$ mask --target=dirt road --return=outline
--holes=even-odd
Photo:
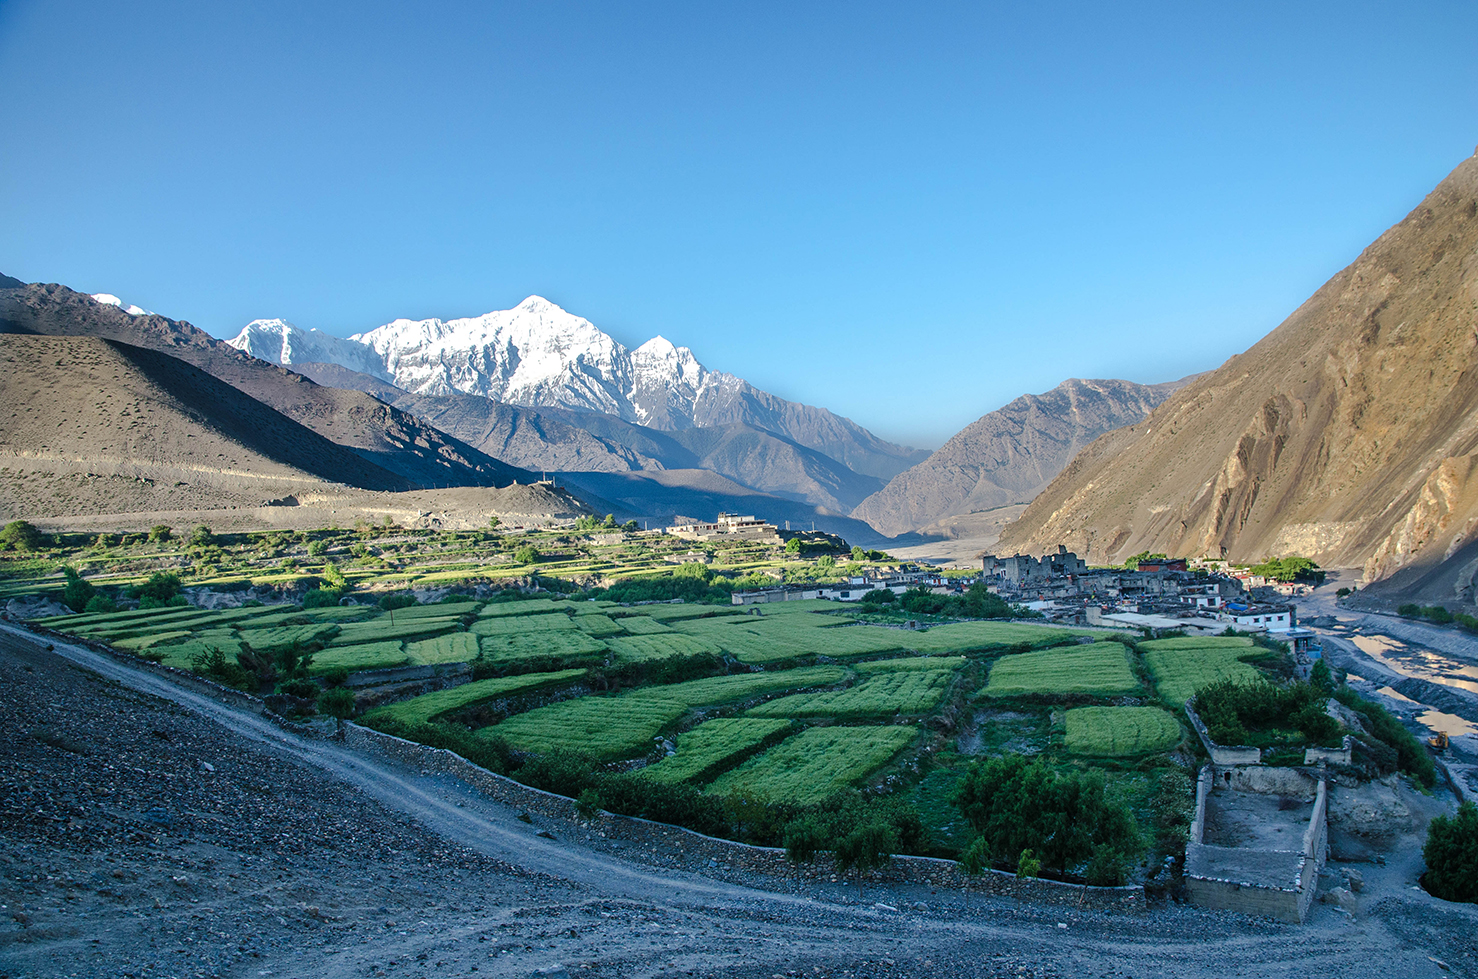
[[[1296,927],[1174,905],[1157,905],[1147,913],[1067,911],[1001,899],[971,899],[923,888],[833,887],[793,895],[793,883],[758,877],[738,882],[652,867],[578,843],[579,827],[537,820],[531,825],[455,781],[429,777],[327,741],[290,733],[253,714],[77,646],[48,651],[30,636],[6,627],[0,638],[0,977],[65,976],[415,977],[488,975],[683,976],[1285,976],[1478,975],[1478,909],[1441,904],[1419,892],[1371,899],[1354,917],[1320,906],[1310,926]]]

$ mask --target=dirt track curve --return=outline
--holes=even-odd
[[[47,643],[6,625],[0,640],[0,976],[230,976],[255,977],[612,976],[1285,976],[1318,973],[1321,977],[1478,975],[1478,909],[1442,904],[1418,892],[1369,898],[1354,918],[1322,906],[1303,928],[1163,903],[1146,912],[1088,912],[961,895],[922,888],[822,884],[797,895],[795,881],[758,877],[738,882],[659,868],[581,844],[579,827],[538,819],[531,825],[462,784],[279,728],[259,715],[83,647]]]

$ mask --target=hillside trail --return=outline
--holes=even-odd
[[[651,867],[572,842],[541,838],[513,809],[493,802],[457,779],[425,775],[388,760],[288,731],[243,707],[215,700],[150,671],[75,644],[40,639],[11,625],[0,625],[0,666],[62,660],[145,696],[128,714],[179,707],[222,734],[225,748],[239,757],[272,756],[348,790],[334,817],[389,820],[424,839],[440,837],[509,867],[514,876],[462,879],[462,871],[422,862],[388,864],[396,893],[433,894],[439,888],[461,897],[423,900],[410,927],[349,917],[334,945],[279,935],[285,905],[256,905],[217,894],[214,922],[238,921],[269,937],[250,961],[222,971],[190,974],[350,977],[389,975],[398,961],[404,975],[535,975],[540,964],[578,961],[581,976],[791,975],[1042,976],[1074,975],[1283,976],[1317,970],[1328,977],[1371,975],[1370,962],[1380,960],[1396,975],[1475,974],[1474,913],[1433,908],[1431,901],[1383,897],[1357,918],[1319,907],[1310,926],[1298,927],[1171,904],[1143,913],[1097,912],[976,897],[963,909],[956,894],[933,894],[927,887],[873,887],[861,902],[854,887],[819,887],[809,896],[768,889],[783,882],[755,876],[748,886],[684,871]],[[85,972],[60,959],[56,972],[22,971],[12,975],[184,975],[184,971]],[[203,909],[197,906],[174,918],[174,942],[193,941]],[[68,927],[93,941],[114,940],[119,927],[78,919]],[[324,879],[312,883],[352,898],[356,884]],[[287,813],[288,820],[325,820],[324,813]],[[487,903],[472,913],[458,906],[464,899]],[[7,948],[0,944],[0,976],[6,976]],[[162,854],[151,850],[137,860],[156,864]],[[71,909],[60,902],[54,911],[64,922]],[[374,873],[373,858],[351,872]],[[529,937],[507,942],[521,927]],[[356,913],[373,920],[373,907]]]

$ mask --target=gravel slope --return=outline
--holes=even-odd
[[[647,865],[609,853],[575,824],[522,823],[515,812],[481,799],[459,783],[420,775],[333,743],[280,730],[261,718],[74,646],[52,652],[24,633],[0,626],[0,961],[0,977],[41,976],[530,976],[555,966],[582,976],[1102,976],[1473,975],[1478,968],[1478,909],[1441,904],[1423,896],[1372,898],[1354,919],[1322,906],[1303,928],[1161,904],[1147,914],[1066,910],[979,898],[907,888],[808,885],[796,895],[794,880],[715,878]]]

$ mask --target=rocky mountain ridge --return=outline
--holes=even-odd
[[[1331,279],[1265,339],[1175,394],[1141,423],[1105,435],[1084,449],[1002,536],[1002,547],[1036,551],[1062,542],[1099,563],[1147,549],[1187,555],[1223,555],[1242,561],[1300,552],[1332,567],[1362,567],[1365,579],[1392,590],[1472,604],[1478,568],[1478,235],[1478,156],[1460,163],[1418,206]]]
[[[1123,380],[1068,380],[1048,392],[1024,395],[968,425],[924,461],[898,475],[856,507],[850,514],[889,536],[922,528],[950,517],[992,510],[1033,500],[1085,445],[1106,432],[1144,420],[1151,410],[1190,379],[1147,386]]]
[[[648,429],[670,431],[743,424],[824,454],[862,475],[886,479],[924,458],[928,453],[885,442],[855,423],[822,408],[790,402],[760,390],[732,374],[706,369],[689,350],[657,336],[631,351],[587,321],[536,295],[513,308],[460,319],[397,320],[344,340],[278,320],[255,320],[228,343],[254,356],[284,366],[313,362],[335,364],[376,378],[416,396],[474,395],[514,406],[561,409],[610,416]]]

